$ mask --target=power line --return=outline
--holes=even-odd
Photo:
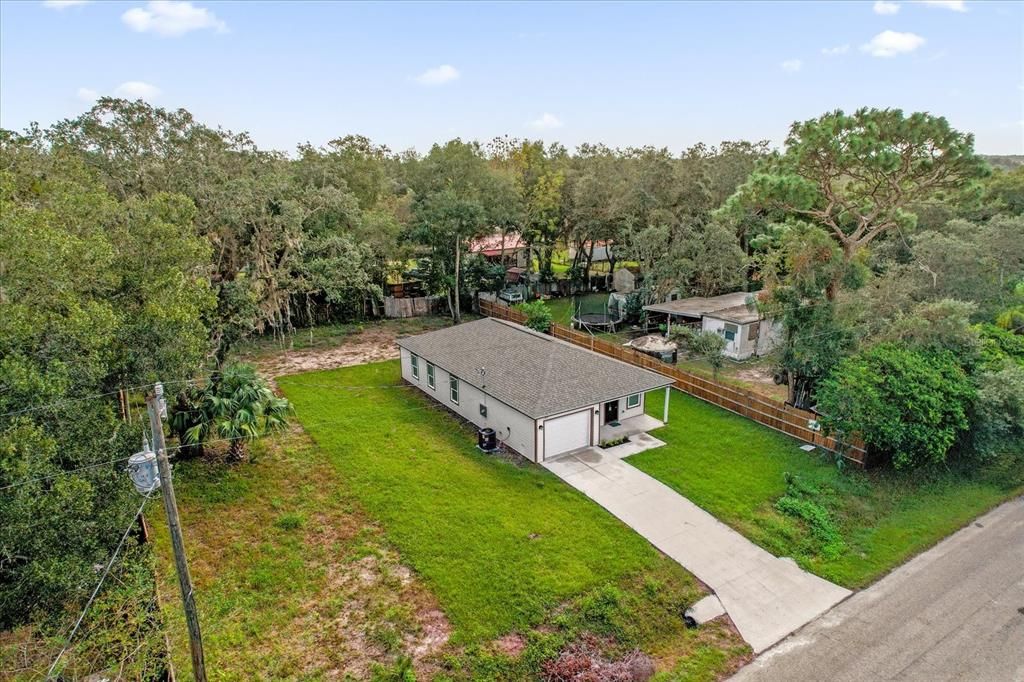
[[[50,403],[28,407],[0,414],[0,418],[44,410],[52,409],[79,402],[113,396],[123,392],[131,392],[152,387],[159,383],[166,385],[176,385],[186,383],[197,383],[198,379],[181,379],[164,382],[157,382],[123,387],[103,393],[97,393],[54,401]]]
[[[64,470],[48,475],[24,479],[22,479],[17,482],[0,487],[0,491],[6,490],[35,482],[43,481],[84,470],[88,469],[116,463],[129,460],[129,456],[113,459],[100,461],[77,467],[72,469]]]
[[[98,594],[126,540],[139,514],[141,514],[153,491],[149,492],[144,498],[142,503],[124,531],[99,580],[87,602],[66,639],[65,644],[51,665],[46,676],[47,680],[52,679],[54,670],[70,646],[88,611]]]
[[[56,478],[88,469],[116,463],[129,460],[129,456],[100,461],[47,475],[25,479],[0,487],[0,491],[11,489],[35,482]],[[250,440],[248,435],[219,438],[206,440],[200,443],[180,443],[166,448],[168,454],[178,451],[200,446],[232,442],[240,440]],[[311,422],[296,421],[304,429],[317,426],[351,424],[365,421],[365,415],[358,418],[335,418]],[[387,412],[383,411],[377,413],[383,417],[395,417],[399,418],[403,415],[426,410],[434,410],[444,406],[439,403]],[[403,388],[417,388],[416,386],[395,384],[393,385],[370,386],[364,388],[380,389]],[[312,384],[295,384],[306,386],[332,389],[336,386]],[[281,434],[274,433],[264,437],[268,439],[279,437]]]

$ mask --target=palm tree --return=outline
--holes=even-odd
[[[184,401],[192,405],[176,406],[171,422],[185,444],[199,446],[216,439],[230,440],[229,461],[242,461],[248,443],[270,433],[282,430],[288,426],[288,417],[294,410],[287,399],[276,396],[265,381],[257,375],[253,366],[235,363],[212,375],[208,385],[196,391]]]

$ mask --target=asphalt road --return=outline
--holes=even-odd
[[[868,680],[1024,682],[1024,498],[1018,498],[999,507],[896,570],[872,586],[856,594],[768,650],[731,679],[736,682],[864,681]]]

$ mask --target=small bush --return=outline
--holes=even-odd
[[[534,301],[522,303],[517,306],[520,311],[526,315],[525,325],[533,330],[545,333],[549,332],[552,322],[552,317],[551,310],[543,300],[536,300]]]

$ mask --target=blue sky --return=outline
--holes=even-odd
[[[976,133],[976,148],[985,153],[1024,153],[1024,3],[975,2],[611,3],[409,3],[377,4],[234,2],[0,2],[0,127],[20,129],[33,120],[45,125],[85,110],[94,94],[140,95],[158,106],[187,108],[205,122],[251,133],[261,146],[290,151],[300,142],[319,144],[348,133],[361,133],[398,151],[456,137],[485,140],[503,134],[562,142],[571,148],[586,140],[617,146],[650,144],[678,151],[697,142],[716,143],[724,139],[768,139],[781,144],[790,123],[837,108],[850,110],[866,105],[930,111],[948,117],[955,127]]]

